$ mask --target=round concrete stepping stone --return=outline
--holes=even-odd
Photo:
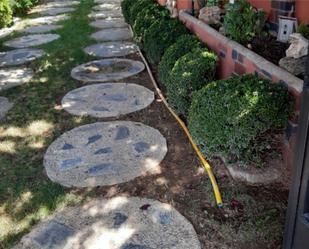
[[[95,19],[99,19],[112,18],[123,17],[123,15],[121,11],[120,11],[114,10],[116,11],[103,11],[93,12],[88,15],[89,18]]]
[[[25,64],[30,62],[43,56],[44,55],[44,51],[40,49],[15,49],[17,50],[13,50],[6,52],[4,52],[0,53],[0,67],[15,66]]]
[[[128,26],[123,19],[119,18],[115,18],[113,19],[103,19],[97,20],[93,22],[90,23],[90,26],[97,28],[103,29],[120,28],[127,28]]]
[[[24,36],[5,42],[4,45],[9,47],[18,48],[23,48],[37,46],[48,43],[60,38],[60,36],[56,34],[33,34],[35,35],[30,35]]]
[[[13,104],[9,102],[9,100],[8,99],[4,97],[0,97],[0,120],[4,118],[6,114],[13,106]]]
[[[98,11],[106,11],[117,10],[121,10],[121,6],[118,4],[109,4],[104,3],[104,4],[97,5],[93,7],[93,10]]]
[[[102,60],[98,60],[89,62],[76,67],[72,70],[71,75],[74,79],[85,82],[104,82],[118,80],[132,76],[141,72],[145,69],[143,62],[126,59],[104,59]]]
[[[167,152],[167,147],[166,140],[159,131],[141,123],[126,121],[117,121],[113,122],[107,122],[95,123],[78,127],[65,133],[50,145],[44,157],[44,164],[48,177],[53,181],[65,186],[85,187],[104,186],[112,185],[129,181],[148,172],[154,174],[160,171],[160,163],[164,158]]]
[[[45,16],[45,15],[48,16],[52,16],[65,13],[71,12],[75,11],[75,8],[69,7],[66,7],[62,8],[50,8],[43,11],[39,12],[40,15]]]
[[[21,30],[22,32],[27,33],[33,34],[40,33],[45,33],[59,29],[63,27],[64,26],[58,25],[37,25],[39,26],[35,26],[29,27],[23,30]]]
[[[124,83],[108,83],[104,84],[95,84],[76,89],[68,93],[62,100],[62,105],[65,110],[74,115],[83,116],[90,116],[103,118],[104,117],[116,117],[143,109],[150,105],[154,99],[154,93],[148,89],[140,85]]]
[[[114,57],[125,56],[129,54],[137,52],[137,45],[131,42],[127,42],[123,41],[125,42],[108,42],[99,44],[95,44],[87,47],[83,50],[87,53],[94,56],[99,57],[105,58],[110,57]]]
[[[0,70],[0,91],[6,89],[10,88],[27,83],[28,82],[32,79],[33,75],[33,71],[31,69],[25,68],[6,68]]]
[[[115,28],[113,29],[105,29],[97,32],[91,35],[91,39],[92,38],[98,41],[115,41],[128,40],[133,38],[133,36],[131,32],[128,28]]]
[[[193,226],[188,220],[169,204],[165,204],[156,200],[136,197],[116,197],[109,199],[95,199],[81,206],[71,207],[65,209],[61,212],[57,213],[47,220],[38,224],[32,232],[22,238],[21,242],[14,247],[14,249],[26,249],[30,248],[35,249],[39,248],[44,249],[189,249],[201,249],[201,246]]]
[[[24,21],[26,26],[32,26],[41,25],[48,24],[46,25],[54,24],[58,22],[68,20],[70,18],[67,14],[64,14],[55,16],[40,17],[32,19],[27,19]]]

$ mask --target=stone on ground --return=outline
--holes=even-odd
[[[53,1],[55,2],[51,2],[39,5],[35,7],[28,12],[29,14],[38,13],[38,12],[46,10],[52,8],[60,8],[72,6],[78,5],[81,3],[78,1]]]
[[[89,18],[95,19],[99,19],[112,18],[123,17],[122,13],[119,9],[119,11],[115,10],[113,11],[105,11],[93,12],[88,15]]]
[[[105,84],[95,84],[76,89],[68,93],[62,100],[62,107],[71,114],[81,116],[90,116],[103,118],[108,117],[116,117],[144,109],[152,103],[154,99],[154,93],[148,89],[140,85],[124,83],[107,83]]]
[[[6,89],[10,88],[24,84],[28,82],[32,79],[33,75],[33,71],[32,70],[25,67],[21,67],[23,68],[10,68],[0,69],[0,91]]]
[[[137,74],[143,71],[145,68],[143,62],[126,59],[104,59],[102,60],[98,60],[89,62],[76,67],[72,70],[71,75],[74,79],[85,82],[102,82],[113,81],[123,79]]]
[[[56,34],[33,34],[35,35],[30,35],[19,37],[9,41],[5,42],[4,45],[9,47],[16,48],[25,48],[30,47],[37,46],[51,42],[60,38],[60,36]]]
[[[39,26],[34,26],[26,28],[23,30],[21,30],[22,32],[31,34],[42,33],[48,33],[48,32],[56,30],[61,28],[64,26],[58,25],[37,25]]]
[[[44,249],[134,249],[200,249],[201,247],[196,233],[191,223],[175,209],[170,205],[155,200],[136,197],[115,197],[110,199],[94,199],[81,206],[67,208],[45,221],[38,224],[32,232],[22,238],[21,242],[14,247],[14,249],[26,249],[30,248],[35,249],[39,248]]]
[[[93,7],[93,10],[97,11],[101,11],[116,10],[121,10],[121,6],[118,4],[99,4],[101,5],[97,5]]]
[[[42,16],[52,16],[60,14],[67,13],[75,11],[75,8],[67,7],[63,8],[50,8],[43,11],[41,11],[38,13]]]
[[[44,51],[40,49],[15,49],[17,50],[13,50],[6,52],[4,52],[0,53],[0,67],[14,66],[21,65],[28,63],[43,56],[44,55]]]
[[[25,25],[28,26],[32,26],[48,24],[54,24],[58,22],[67,20],[71,17],[68,16],[70,15],[65,14],[54,16],[40,17],[32,19],[26,19],[24,22]]]
[[[48,177],[53,181],[65,186],[85,187],[106,186],[127,182],[137,177],[148,173],[152,174],[156,174],[160,173],[160,163],[164,158],[167,152],[167,147],[166,140],[158,130],[140,123],[125,121],[116,121],[112,122],[107,122],[95,123],[78,127],[65,133],[52,143],[45,154],[44,160],[44,164]]]
[[[117,41],[128,40],[133,38],[133,36],[131,32],[128,28],[115,28],[111,29],[105,29],[92,34],[91,37],[92,38],[98,41]]]
[[[4,97],[0,97],[0,120],[4,118],[7,113],[13,106],[13,104],[9,102],[9,100],[8,99]]]
[[[128,26],[122,18],[116,18],[112,19],[103,19],[97,20],[93,22],[90,23],[90,26],[97,28],[103,29],[120,28],[127,28]]]
[[[116,4],[120,5],[120,4],[122,0],[95,0],[93,1],[97,4],[104,4],[102,3],[111,4]]]
[[[137,45],[131,42],[127,42],[123,41],[124,42],[109,42],[98,44],[91,45],[85,48],[84,51],[90,55],[98,57],[106,58],[109,57],[116,57],[125,56],[129,54],[137,52]]]

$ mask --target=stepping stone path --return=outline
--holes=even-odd
[[[63,27],[64,26],[59,25],[55,25],[49,24],[51,25],[41,25],[29,27],[23,30],[22,31],[22,32],[32,34],[41,33],[45,33],[59,29]]]
[[[82,116],[87,115],[97,117],[116,117],[143,109],[152,103],[154,99],[154,93],[146,88],[142,86],[134,84],[120,83],[115,84],[111,83],[104,84],[96,84],[87,86],[71,91],[62,99],[62,105],[65,110],[74,115]]]
[[[15,49],[17,50],[13,50],[6,52],[4,52],[0,53],[0,67],[15,66],[25,64],[43,56],[44,55],[44,51],[40,49]]]
[[[123,41],[125,42],[108,42],[99,44],[95,44],[87,47],[84,50],[87,54],[98,57],[104,58],[125,56],[129,54],[135,53],[138,51],[137,47],[138,46],[131,42],[127,42]]]
[[[121,12],[121,6],[120,8],[119,4],[99,4],[101,5],[97,5],[93,7],[93,10],[98,11],[109,11],[120,10]]]
[[[116,19],[103,19],[97,20],[93,22],[90,23],[90,26],[97,28],[104,29],[121,28],[128,28],[128,24],[125,23],[123,19],[119,18],[114,18]]]
[[[85,64],[78,66],[72,70],[71,75],[74,79],[85,82],[104,82],[118,80],[128,77],[132,76],[139,73],[144,70],[145,66],[142,62],[126,59],[105,59],[99,60],[89,62]]]
[[[24,36],[5,42],[4,45],[9,47],[18,48],[25,48],[30,47],[37,46],[51,42],[60,38],[60,36],[56,34],[33,34],[35,35],[30,35]]]
[[[30,248],[55,249],[63,248],[68,249],[189,249],[200,249],[201,247],[194,229],[190,222],[176,210],[171,206],[155,200],[135,197],[116,197],[111,199],[95,199],[81,206],[71,207],[61,212],[57,213],[51,218],[37,225],[35,229],[21,240],[21,242],[12,249],[26,249]]]
[[[48,24],[46,25],[54,24],[58,22],[68,20],[70,18],[67,14],[64,14],[55,16],[40,17],[32,19],[28,19],[24,21],[26,26],[30,26],[43,25]]]
[[[133,36],[131,32],[128,28],[115,28],[111,29],[104,29],[95,33],[94,33],[90,36],[97,41],[107,42],[108,41],[119,41],[128,40],[133,38]]]
[[[53,8],[47,9],[43,11],[40,11],[39,14],[43,16],[52,16],[65,13],[71,12],[75,11],[75,8],[67,7],[65,8]]]
[[[32,79],[33,75],[33,71],[30,69],[24,67],[22,68],[9,68],[1,69],[0,72],[0,91],[6,89],[10,88],[24,84],[28,82]]]
[[[13,104],[9,102],[9,100],[8,99],[4,97],[0,97],[0,120],[4,118],[6,114],[13,106]]]
[[[114,10],[112,11],[105,11],[93,12],[88,15],[89,18],[96,19],[113,18],[121,17],[123,16],[121,12],[121,11]]]
[[[167,146],[166,141],[159,131],[141,123],[126,121],[115,121],[113,122],[107,122],[95,123],[78,127],[70,131],[65,133],[50,145],[44,157],[44,164],[48,177],[52,180],[60,184],[68,187],[72,186],[79,187],[90,187],[112,185],[129,181],[148,172],[153,173],[157,173],[160,169],[159,165],[167,153]]]
[[[171,206],[154,200],[135,197],[116,197],[111,199],[95,199],[83,205],[64,209],[38,225],[16,245],[14,249],[40,248],[45,249],[192,249],[201,249],[194,227],[186,219]],[[44,157],[44,166],[48,177],[53,181],[67,187],[77,187],[81,188],[113,185],[127,182],[144,175],[161,173],[160,164],[167,154],[167,141],[158,130],[140,123],[129,121],[112,121],[92,123],[77,127],[61,135],[48,148]],[[71,71],[71,75],[74,79],[88,83],[96,82],[98,83],[75,89],[66,94],[62,100],[62,108],[73,115],[83,116],[87,115],[99,118],[114,118],[147,108],[154,100],[154,93],[143,86],[131,83],[114,82],[137,74],[145,70],[145,65],[140,61],[113,58],[138,52],[138,47],[133,43],[126,40],[132,39],[132,34],[123,18],[120,5],[121,0],[94,0],[99,4],[92,9],[99,11],[90,13],[90,18],[105,18],[93,22],[89,25],[103,30],[90,35],[96,40],[105,42],[84,48],[85,53],[101,58],[114,57],[112,58],[93,61],[78,66]],[[18,48],[37,46],[58,39],[60,35],[52,34],[38,34],[61,28],[57,22],[69,19],[68,15],[57,14],[75,11],[70,6],[77,5],[80,1],[62,1],[58,0],[38,6],[31,12],[43,15],[56,15],[37,18],[25,21],[26,28],[22,32],[35,34],[14,39],[5,43],[6,46]],[[44,55],[43,50],[29,49],[19,49],[0,54],[0,67],[24,64]],[[32,70],[25,68],[0,69],[0,90],[28,82],[33,76]],[[8,99],[0,97],[0,119],[12,106]]]

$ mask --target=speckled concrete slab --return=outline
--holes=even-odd
[[[92,12],[87,16],[90,18],[95,19],[99,19],[112,18],[123,17],[123,15],[121,11],[113,10],[115,11],[100,11]]]
[[[93,1],[97,4],[109,3],[107,4],[119,4],[119,6],[122,1],[123,0],[95,0]]]
[[[116,117],[143,109],[152,103],[154,99],[154,93],[148,89],[140,85],[124,83],[108,83],[104,84],[95,84],[79,88],[68,93],[62,100],[62,105],[65,110],[74,115],[84,116],[105,117]]]
[[[32,34],[41,33],[45,33],[59,29],[63,27],[64,26],[58,25],[37,25],[39,26],[34,26],[26,28],[23,30],[21,30],[21,32],[26,33]]]
[[[90,55],[98,57],[106,58],[111,57],[116,57],[125,56],[129,54],[137,52],[137,45],[131,42],[127,42],[123,41],[119,42],[114,41],[116,42],[109,42],[98,44],[91,45],[85,48],[84,51]]]
[[[141,123],[126,121],[109,122],[95,123],[78,127],[65,133],[50,145],[44,157],[44,164],[48,177],[53,181],[65,186],[85,187],[104,186],[112,185],[129,181],[139,176],[145,175],[146,173],[155,174],[160,172],[160,164],[167,152],[167,147],[166,140],[159,131]]]
[[[4,97],[0,97],[0,120],[4,118],[7,113],[13,106],[13,104],[11,102],[10,103],[8,99]]]
[[[98,41],[119,41],[128,40],[133,38],[133,36],[131,32],[128,28],[114,28],[112,29],[105,29],[97,32],[91,35],[91,39],[92,38]]]
[[[125,78],[132,76],[141,72],[145,69],[145,65],[142,62],[133,60],[125,59],[105,59],[99,60],[89,62],[76,67],[72,70],[71,75],[74,79],[85,82],[103,82],[119,80]]]
[[[23,237],[20,243],[12,249],[102,249],[200,249],[201,246],[193,226],[186,218],[170,205],[155,200],[136,197],[115,197],[111,199],[95,199],[81,206],[71,207],[57,213],[47,220],[37,225],[34,230],[27,235]]]
[[[93,7],[93,10],[98,11],[104,11],[117,10],[121,10],[121,6],[118,4],[111,4],[105,3],[103,4],[97,5]]]
[[[0,91],[6,89],[10,88],[27,83],[28,82],[32,79],[33,75],[33,71],[30,69],[23,67],[21,68],[9,68],[1,69],[0,72]]]
[[[67,13],[75,11],[75,8],[69,7],[60,8],[54,7],[56,8],[49,8],[45,10],[39,12],[40,15],[45,16],[54,16],[60,14]]]
[[[40,49],[16,49],[6,52],[4,52],[0,53],[0,67],[4,67],[22,65],[30,62],[43,56],[44,55],[44,51]]]
[[[30,47],[37,46],[51,42],[60,38],[60,36],[56,34],[35,34],[33,35],[28,35],[13,39],[4,43],[5,46],[16,48],[25,48]]]
[[[32,26],[48,24],[54,24],[58,22],[67,20],[71,17],[70,16],[66,14],[62,14],[62,15],[53,16],[41,17],[30,19],[26,19],[24,22],[26,27],[27,26]]]
[[[105,29],[118,28],[127,28],[128,26],[129,25],[125,23],[124,19],[120,18],[115,18],[113,19],[103,19],[97,20],[93,22],[90,23],[90,26],[97,28]]]
[[[81,3],[78,1],[53,1],[55,2],[51,2],[39,5],[32,9],[28,12],[30,14],[37,13],[41,11],[44,11],[51,8],[60,8],[74,6],[78,5]]]

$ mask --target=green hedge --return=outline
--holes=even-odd
[[[0,3],[0,28],[2,28],[8,26],[12,21],[12,10],[9,4],[8,0],[1,0]]]
[[[169,18],[169,11],[165,8],[157,4],[153,4],[148,6],[142,10],[140,12],[137,16],[133,25],[134,37],[136,41],[141,42],[144,38],[145,31],[157,20],[167,18]]]
[[[216,156],[223,156],[229,163],[250,164],[254,163],[261,164],[264,153],[275,150],[271,144],[271,129],[280,129],[285,126],[291,110],[291,104],[287,90],[282,86],[278,84],[273,84],[267,80],[263,80],[253,75],[243,75],[224,80],[213,82],[204,87],[194,95],[190,109],[188,121],[190,130],[192,135],[204,154],[209,158]]]
[[[138,15],[142,10],[150,6],[152,6],[154,5],[154,1],[152,0],[136,0],[136,2],[131,6],[130,10],[130,14],[129,23],[133,26]]]
[[[213,81],[216,70],[216,67],[218,58],[214,53],[210,52],[206,49],[197,49],[192,52],[188,53],[180,58],[175,64],[166,82],[166,85],[168,100],[171,105],[179,114],[186,115],[191,102],[192,93],[200,89],[209,82]]]
[[[131,8],[135,2],[135,0],[123,0],[121,3],[122,12],[125,20],[128,23],[130,23],[130,12]]]
[[[12,9],[14,13],[19,14],[25,14],[29,9],[37,4],[38,4],[39,0],[10,0],[10,4]]]
[[[151,63],[158,64],[160,60],[166,49],[176,41],[178,37],[184,34],[188,33],[188,32],[184,25],[178,21],[173,19],[158,19],[146,30],[144,38],[144,49],[146,53],[147,57]]]
[[[203,44],[194,36],[188,34],[186,35],[180,36],[176,42],[167,49],[163,56],[159,65],[158,70],[160,81],[164,84],[167,80],[177,60],[184,55],[197,49],[203,47]]]

